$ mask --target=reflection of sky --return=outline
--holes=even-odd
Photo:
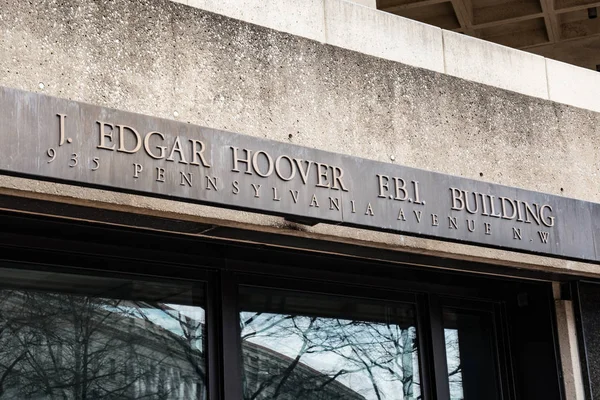
[[[454,329],[444,329],[446,352],[448,371],[449,374],[455,372],[452,376],[449,376],[450,394],[451,400],[461,400],[464,398],[462,382],[462,374],[460,371],[456,372],[461,362],[460,357],[458,334],[458,330]]]
[[[204,326],[205,318],[205,311],[200,307],[189,306],[173,304],[165,304],[164,306],[171,310],[164,310],[156,308],[140,308],[139,312],[143,314],[145,318],[149,320],[153,323],[182,337],[183,333],[179,319],[187,317],[191,319],[191,323],[195,326],[200,323]]]
[[[164,309],[153,307],[145,303],[141,303],[136,306],[128,305],[120,305],[117,307],[106,307],[109,311],[124,314],[142,320],[147,320],[154,324],[179,336],[184,336],[182,325],[186,317],[190,319],[189,326],[196,327],[201,330],[194,334],[200,339],[196,346],[198,348],[202,348],[203,333],[205,321],[205,311],[202,307],[172,304],[165,304],[161,305]]]
[[[339,344],[335,352],[326,350],[317,345],[317,351],[310,353],[306,353],[300,358],[301,363],[330,376],[341,370],[350,371],[360,369],[360,371],[341,375],[335,379],[369,400],[378,398],[373,386],[373,381],[376,382],[381,399],[407,400],[416,399],[419,395],[419,368],[417,352],[411,354],[410,366],[413,372],[413,397],[403,397],[403,388],[402,383],[399,379],[403,376],[401,355],[397,356],[394,361],[388,362],[383,366],[392,368],[398,375],[394,376],[384,368],[371,368],[373,380],[365,369],[357,364],[357,356],[346,337],[350,337],[353,342],[359,344],[354,348],[372,349],[374,353],[390,352],[396,354],[396,350],[391,342],[384,339],[384,335],[389,335],[388,325],[383,323],[376,323],[362,324],[357,331],[353,325],[346,329],[344,325],[353,321],[323,318],[317,318],[323,325],[328,323],[332,333],[323,335],[316,334],[316,338],[323,338],[323,344],[329,340],[328,346]],[[295,326],[288,319],[247,340],[265,347],[294,359],[300,352],[305,341],[302,336],[302,331],[308,327],[299,323]],[[243,328],[242,335],[266,328],[277,315],[265,313],[256,318],[250,325]],[[414,339],[417,330],[412,326],[409,330],[409,338]],[[242,320],[246,317],[254,315],[254,313],[242,313]],[[308,322],[308,318],[296,319],[296,321]],[[313,326],[314,332],[322,327]],[[313,344],[320,340],[312,340]],[[396,325],[390,325],[395,329]]]

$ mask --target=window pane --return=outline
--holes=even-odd
[[[496,354],[495,336],[493,326],[493,317],[491,313],[444,309],[444,330],[449,383],[451,400],[475,399],[500,399],[500,395],[497,381]]]
[[[349,298],[242,287],[240,295],[242,311],[240,315],[245,399],[318,399],[322,400],[339,399],[420,399],[418,347],[416,337],[415,311],[413,305],[397,303],[388,303]]]
[[[1,388],[2,398],[19,399],[31,398],[40,399],[177,399],[181,398],[202,399],[206,398],[205,371],[205,317],[202,292],[191,284],[154,283],[124,279],[98,278],[73,275],[2,269],[3,287],[0,291],[0,376],[4,377]],[[190,377],[195,384],[186,387],[185,383]]]

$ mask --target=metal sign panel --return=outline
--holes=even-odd
[[[600,205],[571,199],[343,155],[157,118],[90,105],[7,88],[0,88],[0,172],[154,196],[283,216],[304,220],[345,225],[573,259],[597,262],[600,231]]]

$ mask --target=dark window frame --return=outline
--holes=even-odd
[[[355,295],[357,290],[361,290],[361,297],[380,298],[381,293],[389,293],[391,297],[409,295],[414,296],[417,307],[418,335],[423,350],[420,356],[422,391],[425,399],[447,399],[444,379],[446,370],[445,353],[439,350],[444,341],[441,327],[441,305],[444,299],[460,297],[464,301],[480,301],[494,304],[496,318],[500,318],[499,346],[503,348],[502,383],[508,400],[517,399],[506,315],[508,311],[502,303],[503,299],[518,292],[517,286],[534,285],[527,279],[478,276],[471,273],[439,270],[433,257],[431,266],[366,261],[349,256],[312,253],[305,251],[275,248],[181,235],[85,222],[75,222],[49,218],[0,215],[0,219],[9,222],[0,227],[0,260],[17,260],[27,263],[30,268],[96,275],[116,273],[146,278],[206,281],[207,354],[208,400],[241,399],[240,359],[239,322],[237,295],[238,285],[247,282],[292,282],[298,278],[304,283],[296,288],[304,290],[308,281],[311,288],[322,286],[328,292],[334,289]],[[555,358],[559,369],[558,345],[555,341]],[[242,260],[240,255],[245,250],[252,260]],[[555,335],[556,321],[552,320]],[[561,379],[558,386],[564,391]]]

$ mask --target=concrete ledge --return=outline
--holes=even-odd
[[[173,0],[173,1],[247,22],[318,41],[325,42],[324,25],[324,7],[323,0],[195,0]]]
[[[600,73],[565,63],[549,59],[545,59],[546,63],[549,98],[550,100],[583,108],[598,112],[600,112]]]
[[[541,56],[516,50],[490,42],[485,41],[454,32],[443,30],[445,70],[447,74],[461,78],[536,97],[548,99],[548,88],[546,80],[545,59]]]
[[[413,66],[444,73],[460,78],[543,99],[600,112],[600,102],[597,95],[600,91],[600,74],[539,56],[437,28],[378,10],[373,7],[373,0],[170,0],[247,22],[347,49]]]
[[[402,19],[398,22],[400,17],[345,1],[335,0],[325,0],[325,20],[326,42],[332,45],[387,59],[398,62],[439,72],[444,72],[444,66],[442,40],[442,30],[436,27],[407,19]]]

